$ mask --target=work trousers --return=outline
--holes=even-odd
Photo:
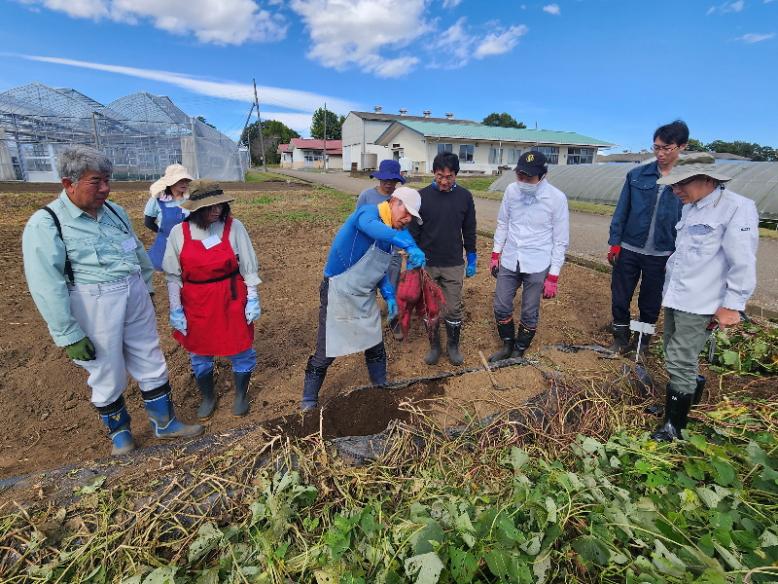
[[[90,373],[87,382],[92,391],[91,402],[97,407],[109,405],[116,401],[126,389],[128,373],[137,381],[142,391],[149,391],[164,385],[168,380],[168,370],[160,347],[155,313],[147,287],[139,273],[111,283],[69,285],[71,313],[95,347],[96,357],[93,361],[73,361]]]
[[[544,282],[549,270],[533,273],[527,273],[521,272],[518,262],[515,271],[510,270],[501,265],[498,272],[493,304],[495,317],[498,322],[504,322],[513,316],[514,308],[513,304],[516,293],[519,287],[523,286],[521,306],[521,324],[528,328],[533,329],[537,328],[539,318],[540,302],[544,286]]]
[[[252,348],[240,353],[226,357],[232,364],[233,373],[248,373],[253,371],[256,367],[257,357],[256,351]],[[214,357],[190,353],[190,361],[192,370],[195,377],[199,378],[212,372],[214,368]]]
[[[462,298],[464,278],[464,265],[446,267],[428,266],[426,270],[430,276],[441,288],[445,299],[446,305],[442,315],[445,320],[450,323],[456,325],[460,325],[463,317],[463,303]]]
[[[328,301],[329,279],[325,277],[320,286],[320,304],[318,328],[315,352],[309,357],[308,364],[309,367],[314,367],[322,373],[334,362],[335,358],[326,356],[326,326]],[[385,350],[383,341],[363,352],[367,362],[385,354]]]
[[[640,321],[645,323],[656,324],[661,307],[662,292],[665,275],[665,266],[670,256],[657,256],[642,254],[623,248],[613,269],[611,282],[612,300],[612,315],[614,324],[629,324],[631,319],[630,314],[630,304],[639,280],[640,288],[638,299]]]
[[[694,394],[697,382],[697,376],[699,372],[699,356],[711,334],[707,329],[713,315],[703,315],[693,314],[665,307],[664,334],[665,362],[670,381],[671,388],[680,393],[689,394]]]

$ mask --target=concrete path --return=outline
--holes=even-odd
[[[576,256],[606,264],[607,245],[610,217],[586,213],[570,212],[570,253]],[[757,265],[757,289],[751,301],[773,316],[778,312],[778,240],[760,238]],[[326,185],[344,192],[356,194],[375,185],[377,181],[370,179],[354,178],[343,172],[300,171],[284,169],[273,171],[292,177],[319,184]],[[479,230],[494,232],[500,202],[488,199],[475,198]],[[411,186],[418,188],[420,183],[412,183]]]

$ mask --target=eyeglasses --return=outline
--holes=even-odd
[[[664,152],[668,153],[680,148],[676,145],[661,145],[653,144],[650,149],[655,152]]]
[[[456,179],[456,174],[453,173],[444,175],[445,174],[439,173],[435,173],[434,176],[436,181],[440,182],[441,181],[452,181]]]
[[[91,179],[83,181],[75,181],[80,182],[85,184],[91,187],[97,187],[103,183],[110,186],[110,178],[98,178],[96,177]]]

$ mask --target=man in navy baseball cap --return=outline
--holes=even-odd
[[[545,175],[548,171],[547,164],[547,160],[544,154],[538,151],[528,151],[521,155],[514,172],[531,177]]]

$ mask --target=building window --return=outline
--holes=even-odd
[[[559,147],[551,146],[536,146],[531,149],[543,153],[546,157],[548,164],[558,164],[559,154]]]
[[[503,148],[497,148],[491,147],[489,153],[489,164],[498,165],[502,164],[503,154]]]
[[[522,153],[522,149],[516,149],[512,148],[510,149],[506,149],[506,164],[511,165],[515,165],[518,161]]]
[[[567,165],[580,164],[593,164],[595,148],[572,147],[568,147]]]
[[[438,143],[437,146],[437,153],[439,154],[445,152],[453,152],[453,144],[449,143]]]
[[[460,162],[470,163],[474,163],[474,145],[470,144],[459,144],[459,156]]]

